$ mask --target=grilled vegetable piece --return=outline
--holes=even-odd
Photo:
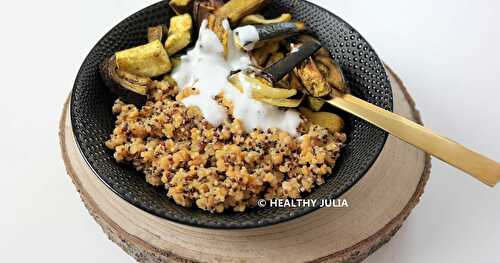
[[[165,48],[168,54],[172,55],[178,52],[188,46],[191,41],[192,21],[190,14],[185,14],[172,17],[170,21],[170,26],[167,39],[165,43]]]
[[[320,70],[328,83],[332,86],[340,91],[346,92],[347,86],[342,70],[334,61],[329,55],[327,56],[315,56],[315,60],[317,63]]]
[[[192,10],[193,4],[193,0],[170,0],[169,5],[176,14],[179,15],[190,12]]]
[[[258,66],[263,67],[267,64],[266,63],[271,55],[279,50],[280,46],[279,42],[277,41],[273,41],[268,43],[267,43],[263,46],[251,52],[251,58],[253,63]]]
[[[267,19],[263,16],[259,14],[255,14],[249,15],[245,17],[241,20],[240,25],[245,25],[266,24],[270,24],[277,23],[288,22],[292,20],[292,15],[288,13],[283,13],[283,14],[276,18],[272,19]]]
[[[295,108],[299,106],[302,102],[304,98],[304,96],[303,96],[299,99],[282,99],[262,98],[258,98],[257,100],[265,103],[273,105],[273,106],[291,108]]]
[[[188,46],[191,40],[191,33],[189,32],[179,32],[181,33],[177,33],[170,35],[165,43],[165,50],[166,48],[168,54],[170,55],[174,55],[175,54],[183,49]]]
[[[188,14],[185,14],[181,15],[175,16],[171,18],[170,23],[169,34],[173,34],[175,33],[187,31],[191,31],[192,29],[192,19],[190,15]]]
[[[326,103],[325,102],[324,100],[309,96],[307,96],[306,100],[306,104],[311,110],[316,111],[316,112],[321,110],[322,106]]]
[[[149,77],[155,77],[166,73],[171,70],[171,63],[166,51],[159,40],[152,41],[153,42],[126,50],[120,51],[115,53],[117,68],[123,71],[140,76]]]
[[[234,38],[237,45],[246,50],[249,51],[255,48],[258,43],[263,41],[277,39],[283,39],[290,36],[297,35],[305,30],[305,24],[302,22],[283,22],[279,23],[260,25],[248,25],[239,27],[234,30]]]
[[[223,24],[223,19],[220,17],[216,16],[212,14],[209,14],[207,20],[208,24],[208,28],[216,34],[222,45],[224,49],[224,55],[227,59],[228,51],[228,43],[229,33],[226,29]]]
[[[193,19],[198,29],[203,21],[203,20],[207,19],[209,14],[213,13],[215,10],[224,5],[224,1],[222,0],[195,0],[193,6]]]
[[[267,3],[267,0],[231,0],[225,4],[221,7],[215,11],[215,14],[219,16],[224,18],[228,18],[230,22],[234,24],[244,17],[257,11]]]
[[[281,52],[276,52],[272,54],[271,55],[267,61],[265,66],[266,68],[277,62],[285,57],[285,55]],[[284,89],[291,89],[290,83],[290,79],[289,74],[282,79],[276,83],[274,84],[278,87]]]
[[[148,42],[154,42],[155,40],[159,40],[161,43],[163,40],[164,36],[166,36],[168,32],[168,29],[166,25],[156,25],[158,26],[150,27],[149,26],[147,34]]]
[[[272,84],[263,79],[257,77],[251,76],[244,72],[240,72],[229,77],[229,81],[241,92],[246,92],[248,88],[251,88],[252,97],[256,99],[264,98],[275,99],[284,99],[289,98],[297,94],[297,90],[288,89],[276,88],[272,86]]]
[[[272,83],[278,82],[286,76],[293,72],[296,67],[301,65],[304,61],[312,56],[322,45],[317,41],[308,41],[297,48],[293,50],[289,53],[282,59],[268,67],[267,67],[259,72],[260,75],[267,80]]]
[[[290,79],[290,88],[292,89],[299,90],[303,90],[303,86],[300,79],[299,78],[294,71],[293,71],[289,73]]]
[[[318,125],[327,129],[333,133],[342,131],[344,126],[344,120],[337,115],[333,113],[327,112],[313,112],[309,109],[302,107],[298,109],[308,120],[310,123]]]
[[[332,89],[330,85],[319,70],[315,62],[312,58],[309,58],[297,67],[294,70],[297,75],[301,80],[305,90],[307,91],[307,93],[314,97],[322,97],[330,94]]]
[[[101,77],[104,83],[111,91],[113,93],[120,97],[125,102],[134,104],[137,106],[141,106],[145,104],[147,100],[147,92],[153,83],[150,78],[135,75],[119,70],[116,64],[115,56],[104,60],[99,66]]]
[[[272,54],[271,55],[267,61],[266,66],[267,67],[271,65],[284,58],[286,56],[281,52],[276,52]]]

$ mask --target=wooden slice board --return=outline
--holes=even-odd
[[[351,189],[343,196],[349,203],[349,208],[323,208],[302,217],[283,223],[261,228],[241,230],[216,230],[196,228],[171,222],[147,213],[129,204],[111,191],[93,174],[79,152],[72,133],[67,101],[60,122],[60,141],[63,158],[68,172],[87,209],[111,240],[140,262],[322,262],[356,262],[361,261],[385,243],[396,233],[419,200],[430,174],[430,157],[421,151],[395,138],[390,135],[381,154],[369,172]],[[419,114],[412,99],[401,81],[392,70],[387,69],[393,89],[395,112],[408,118],[421,122]]]

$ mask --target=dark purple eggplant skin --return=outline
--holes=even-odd
[[[203,20],[207,19],[209,13],[211,13],[217,9],[225,4],[225,1],[221,0],[195,0],[193,4],[193,18],[198,30]]]
[[[280,23],[269,24],[263,25],[254,25],[259,35],[260,40],[266,40],[271,39],[277,37],[286,37],[300,34],[301,32],[305,30],[305,26],[300,22],[282,22]]]
[[[192,10],[193,6],[193,1],[190,1],[188,5],[186,6],[176,6],[171,3],[169,3],[170,8],[177,14],[175,15],[181,15],[185,13],[189,13]]]
[[[117,69],[114,56],[104,60],[99,66],[101,78],[104,84],[109,88],[111,92],[119,97],[123,102],[133,104],[138,107],[145,105],[147,100],[147,95],[141,94],[133,91],[119,84],[116,80],[118,77],[116,70]]]
[[[320,42],[314,39],[311,39],[303,43],[303,45],[299,47],[297,51],[292,52],[287,55],[282,59],[258,73],[267,80],[272,83],[276,83],[289,73],[298,65],[310,57],[315,53],[322,47]]]

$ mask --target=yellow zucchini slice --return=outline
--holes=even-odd
[[[290,89],[274,88],[271,84],[264,80],[254,77],[248,75],[242,72],[230,76],[229,81],[241,92],[245,92],[247,87],[251,87],[252,95],[253,99],[254,98],[285,99],[293,96],[297,94],[297,90]]]
[[[276,99],[266,98],[262,98],[256,99],[259,101],[276,106],[281,107],[291,108],[295,108],[299,106],[302,102],[304,97],[303,95],[300,99]]]

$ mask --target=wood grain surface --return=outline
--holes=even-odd
[[[90,169],[81,155],[73,137],[68,110],[68,103],[66,101],[61,119],[59,132],[62,155],[69,175],[89,212],[111,240],[117,244],[127,253],[140,262],[360,262],[389,240],[396,233],[419,200],[430,174],[430,157],[423,152],[395,138],[390,135],[380,156],[366,175],[342,197],[348,200],[350,208],[323,208],[302,217],[284,223],[260,228],[240,230],[216,230],[197,228],[174,223],[147,213],[131,205],[116,195],[103,184]],[[403,84],[392,70],[386,68],[392,84],[394,99],[394,112],[421,123],[420,117],[414,103]]]

